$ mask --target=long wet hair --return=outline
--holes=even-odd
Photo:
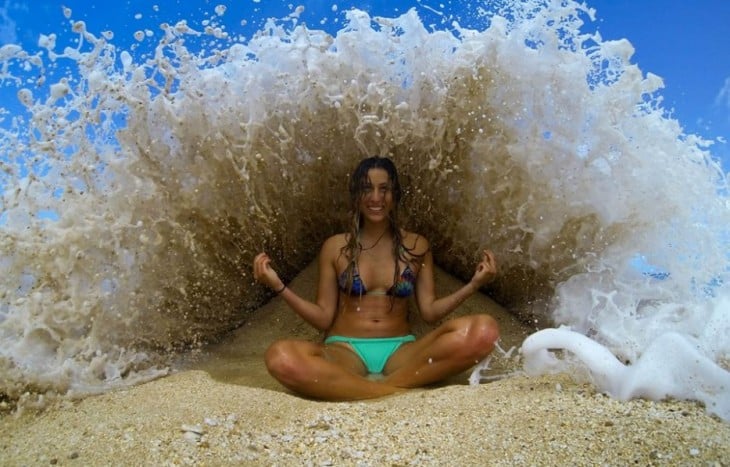
[[[378,156],[372,156],[362,160],[354,170],[349,181],[349,190],[351,207],[350,214],[350,224],[346,244],[342,249],[342,253],[348,261],[347,274],[347,290],[351,290],[355,268],[362,250],[360,242],[360,232],[363,222],[363,217],[360,211],[360,202],[371,184],[368,173],[372,169],[382,169],[387,172],[393,199],[393,206],[389,213],[389,225],[393,238],[393,256],[395,263],[393,283],[397,283],[400,274],[399,261],[408,262],[409,258],[405,254],[410,251],[403,244],[403,236],[398,217],[398,209],[402,196],[402,191],[396,167],[390,158]]]

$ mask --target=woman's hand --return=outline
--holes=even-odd
[[[472,283],[478,288],[493,281],[496,278],[498,269],[497,266],[497,262],[494,254],[491,250],[487,249],[483,251],[483,257],[481,262],[477,265],[476,270],[471,280]]]
[[[260,253],[255,258],[253,264],[253,272],[255,280],[263,284],[276,291],[283,289],[284,285],[275,270],[270,266],[271,258],[265,253]]]

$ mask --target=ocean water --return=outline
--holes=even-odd
[[[582,366],[600,389],[616,397],[685,398],[703,401],[710,412],[730,420],[730,292],[727,287],[730,209],[726,176],[703,139],[686,133],[661,105],[661,79],[631,62],[633,48],[627,40],[605,41],[589,30],[594,12],[570,0],[469,3],[462,18],[425,6],[380,18],[364,10],[330,11],[329,18],[303,24],[301,7],[268,21],[234,17],[221,5],[184,20],[137,31],[133,42],[116,39],[113,30],[90,30],[71,8],[62,10],[64,33],[42,35],[34,51],[7,44],[0,49],[3,92],[18,98],[2,112],[0,248],[0,393],[3,399],[38,405],[51,396],[81,396],[165,375],[171,358],[234,329],[271,295],[251,280],[250,267],[254,255],[265,248],[271,255],[287,280],[313,260],[321,242],[346,224],[346,177],[360,158],[374,154],[388,155],[398,163],[406,188],[403,206],[406,226],[431,238],[437,263],[457,276],[468,277],[481,247],[492,247],[501,262],[502,276],[487,292],[516,314],[542,329],[523,344],[525,370],[532,374]],[[548,350],[563,348],[568,356],[560,360]],[[235,33],[235,25],[252,30],[250,35]]]

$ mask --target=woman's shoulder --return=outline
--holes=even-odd
[[[403,246],[411,255],[418,256],[424,256],[430,249],[430,245],[428,239],[418,233],[410,232],[403,230],[402,232]]]
[[[319,255],[321,265],[326,264],[332,265],[333,267],[337,268],[338,261],[341,261],[343,250],[346,244],[346,238],[345,234],[337,234],[327,238],[323,243]]]
[[[322,246],[322,251],[330,253],[338,253],[347,245],[348,239],[348,234],[343,233],[333,235],[325,240]]]

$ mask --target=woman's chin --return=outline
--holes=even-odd
[[[388,217],[386,213],[366,213],[363,217],[367,222],[376,224],[378,223],[382,223],[386,221],[387,221]]]

